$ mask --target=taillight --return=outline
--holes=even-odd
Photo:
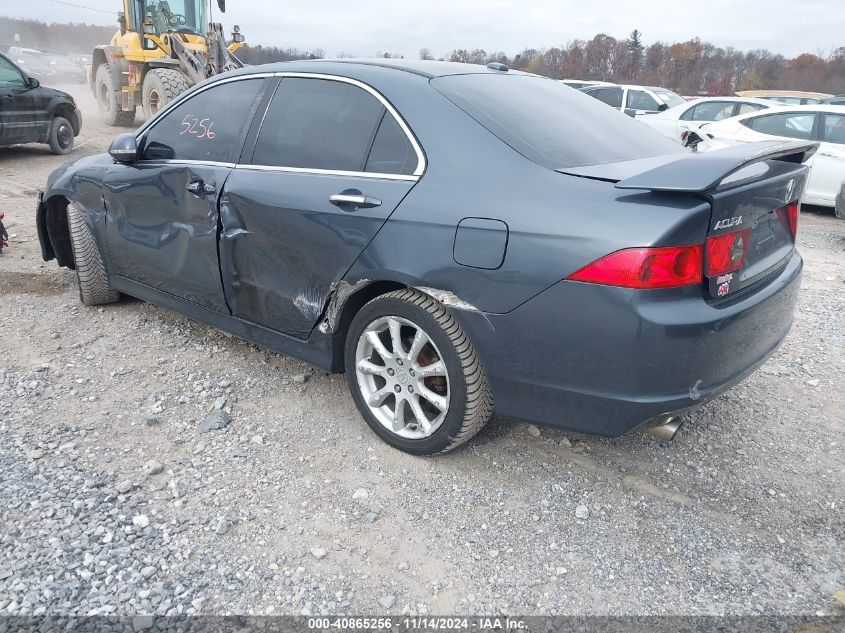
[[[794,238],[797,234],[797,226],[800,208],[800,204],[796,201],[788,204],[784,207],[779,208],[777,211],[783,214],[783,219],[785,220],[790,232]]]
[[[751,229],[742,230],[716,236],[709,236],[706,241],[707,262],[706,267],[708,278],[734,271],[742,267],[747,249]]]
[[[687,245],[689,246],[649,248],[633,248],[617,251],[592,262],[571,275],[566,279],[597,284],[639,289],[676,287],[702,284],[702,245]]]

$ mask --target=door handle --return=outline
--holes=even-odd
[[[201,180],[197,180],[189,183],[186,186],[187,191],[199,197],[214,194],[217,190],[211,185],[206,184]]]
[[[354,211],[358,208],[372,208],[380,206],[382,203],[380,199],[364,195],[359,190],[346,190],[338,194],[334,194],[330,196],[329,201],[336,206],[344,210]]]

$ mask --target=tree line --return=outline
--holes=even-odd
[[[606,34],[599,34],[588,40],[573,40],[564,45],[540,49],[527,48],[516,54],[478,49],[457,49],[437,58],[427,47],[419,50],[419,58],[482,64],[501,62],[512,68],[559,79],[569,78],[664,86],[684,95],[708,94],[725,95],[739,90],[760,89],[782,89],[805,90],[839,94],[845,93],[845,45],[827,54],[805,53],[791,59],[764,49],[744,51],[731,47],[719,47],[696,38],[685,42],[645,44],[643,34],[635,29],[625,38],[618,39]],[[20,45],[46,50],[89,54],[95,45],[108,43],[117,27],[83,24],[48,24],[38,21],[0,17],[0,51],[14,45],[14,33],[20,34]],[[303,50],[291,47],[265,46],[259,44],[246,46],[236,53],[244,63],[256,65],[269,62],[325,58],[323,49]],[[379,51],[374,56],[383,58],[402,57],[395,53]],[[338,52],[335,57],[353,57],[350,53]]]
[[[489,52],[483,49],[456,49],[437,59],[428,48],[419,50],[419,59],[436,59],[475,64],[503,63],[514,69],[559,79],[581,79],[663,86],[685,95],[728,95],[741,90],[764,89],[784,89],[814,91],[835,94],[845,93],[845,45],[826,55],[807,53],[791,58],[763,49],[744,51],[729,47],[719,47],[696,38],[685,42],[669,43],[655,42],[645,46],[640,30],[634,30],[627,38],[619,39],[602,33],[589,40],[574,40],[563,46],[540,49],[528,48],[512,56],[502,51]],[[245,62],[255,64],[298,59],[324,58],[323,50],[303,51],[292,48],[259,46],[243,48],[237,55]],[[403,57],[393,53],[378,52],[375,56],[384,58]],[[355,57],[351,54],[340,52],[335,57]]]
[[[625,40],[600,33],[589,40],[573,40],[564,46],[545,49],[526,49],[510,58],[505,52],[459,49],[452,51],[446,60],[482,64],[499,61],[513,68],[559,79],[568,78],[663,86],[682,94],[729,95],[736,91],[758,89],[784,89],[814,91],[835,94],[845,93],[845,45],[826,55],[805,53],[791,59],[764,49],[743,51],[730,47],[717,47],[698,38],[673,44],[658,42],[644,46],[642,33],[635,29]],[[422,49],[419,57],[430,56],[428,49]]]

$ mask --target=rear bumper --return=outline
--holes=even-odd
[[[803,262],[796,250],[786,265],[767,285],[725,304],[712,305],[704,301],[700,288],[641,291],[562,281],[508,314],[494,315],[455,310],[455,314],[475,344],[493,389],[497,415],[598,435],[619,436],[660,416],[695,407],[722,393],[749,375],[773,353],[791,329]]]

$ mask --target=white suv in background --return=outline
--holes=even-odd
[[[639,114],[645,114],[651,112],[661,112],[670,108],[687,103],[683,97],[665,88],[649,86],[627,85],[617,85],[615,86],[599,86],[587,88],[582,91],[616,109],[620,110],[633,117]]]

